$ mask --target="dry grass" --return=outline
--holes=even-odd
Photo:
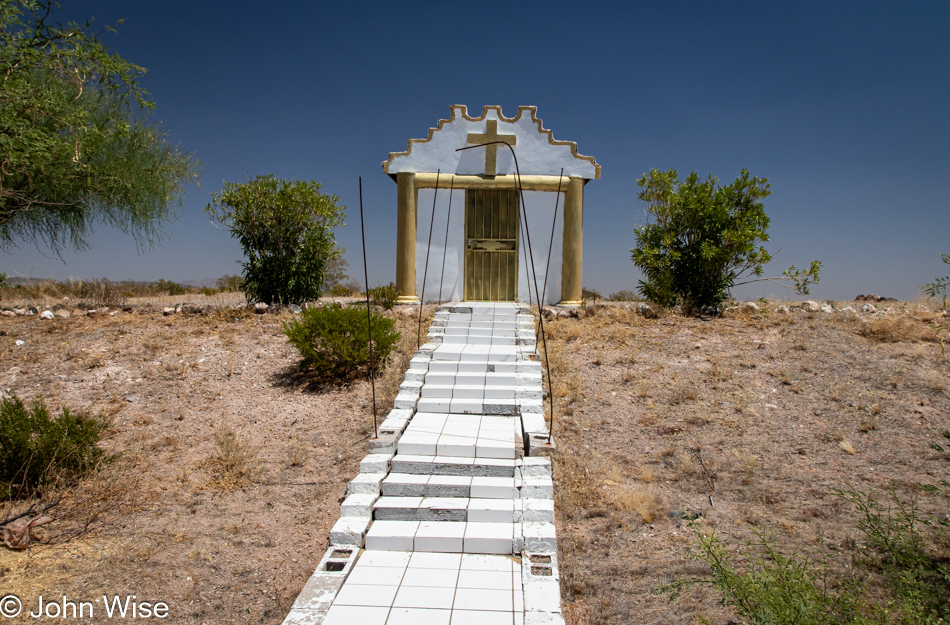
[[[646,524],[650,524],[662,517],[664,510],[656,490],[651,485],[635,485],[620,490],[614,494],[614,504],[619,510],[636,512]]]
[[[214,441],[215,449],[208,463],[212,470],[214,476],[212,482],[215,487],[222,489],[228,489],[247,484],[260,473],[261,468],[258,462],[260,447],[250,443],[231,428],[226,428],[214,434]]]
[[[755,532],[774,532],[783,551],[812,554],[819,543],[842,545],[843,557],[859,557],[846,546],[858,519],[829,489],[850,483],[864,489],[911,488],[946,474],[946,462],[928,449],[934,430],[946,429],[950,405],[945,372],[950,362],[931,334],[931,313],[901,304],[875,314],[813,313],[772,314],[773,303],[762,311],[740,310],[723,317],[705,320],[666,314],[653,321],[621,307],[604,306],[590,317],[557,319],[557,370],[563,384],[555,391],[555,410],[560,420],[555,478],[563,606],[568,623],[692,624],[703,620],[720,625],[736,620],[709,589],[696,587],[673,604],[650,592],[674,579],[702,575],[705,571],[686,557],[693,543],[689,522],[735,546],[755,537]],[[936,499],[913,490],[923,506],[932,511]],[[567,391],[567,379],[584,391],[572,399]],[[651,512],[651,494],[659,504]],[[620,479],[610,477],[619,466]]]

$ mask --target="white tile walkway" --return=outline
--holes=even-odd
[[[532,318],[526,309],[510,303],[460,303],[441,307],[429,331],[429,341],[414,357],[392,412],[382,425],[373,452],[361,464],[361,474],[351,482],[341,509],[341,518],[330,535],[333,546],[297,600],[284,625],[394,624],[510,624],[561,623],[554,526],[553,489],[549,459],[539,456],[548,441],[541,405],[541,373]]]

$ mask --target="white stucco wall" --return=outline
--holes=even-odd
[[[436,201],[431,248],[426,272],[426,263],[434,190],[424,189],[418,192],[416,259],[416,293],[427,302],[461,301],[464,296],[464,222],[465,190],[455,190],[452,200],[447,247],[446,244],[446,219],[449,207],[449,190],[439,189]],[[549,275],[543,301],[547,304],[555,304],[560,301],[562,260],[564,194],[550,192],[525,192],[524,197],[533,254],[538,293],[543,292],[549,246],[551,250]],[[535,301],[534,286],[526,251],[519,238],[518,302]],[[555,200],[558,195],[557,221],[554,226],[554,246],[550,246],[552,225],[555,209]],[[443,270],[443,251],[445,251],[444,276],[441,275]],[[425,287],[423,292],[423,278],[425,274]],[[442,282],[440,299],[440,277]],[[529,299],[529,285],[532,293]]]
[[[387,173],[393,175],[399,172],[450,172],[462,175],[480,175],[485,173],[485,153],[487,148],[483,147],[457,152],[457,148],[468,146],[468,133],[486,133],[487,120],[496,120],[498,135],[512,135],[516,137],[515,151],[521,175],[558,175],[563,167],[564,177],[599,178],[598,168],[589,157],[575,156],[573,150],[577,148],[571,143],[553,144],[550,132],[542,129],[541,121],[531,115],[531,107],[521,107],[519,117],[513,121],[504,121],[496,108],[487,107],[485,118],[474,121],[464,118],[462,105],[455,105],[451,108],[452,118],[444,123],[440,129],[433,131],[430,141],[413,141],[408,154],[399,154],[383,164]],[[500,144],[497,148],[496,175],[516,174],[516,170],[510,149]]]

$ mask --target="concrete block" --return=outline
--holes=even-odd
[[[341,504],[341,518],[348,517],[361,517],[372,518],[373,505],[379,497],[379,494],[365,493],[359,493],[347,496]]]
[[[531,612],[525,612],[524,615],[523,625],[564,625],[565,621],[563,617],[560,613],[535,611]]]
[[[513,525],[512,553],[520,554],[524,549],[524,540],[522,524],[523,523],[517,522]]]
[[[528,476],[523,479],[521,494],[522,498],[543,499],[549,499],[553,498],[553,485],[552,478],[545,476]]]
[[[543,433],[547,435],[548,429],[543,414],[526,412],[522,411],[521,418],[523,431],[527,433]]]
[[[421,381],[404,380],[400,385],[400,392],[404,391],[411,392],[418,394],[424,383]]]
[[[521,500],[523,507],[521,520],[526,523],[554,523],[554,503],[552,499],[532,499],[526,498]]]
[[[401,430],[393,431],[385,431],[380,425],[379,436],[370,439],[368,445],[371,453],[394,454],[396,450],[396,445],[400,435]]]
[[[552,475],[551,462],[549,458],[528,457],[530,458],[524,458],[521,462],[521,467],[523,476],[546,476],[550,477]]]
[[[425,490],[425,497],[470,497],[471,483],[473,478],[466,476],[444,475],[432,475],[428,480]]]
[[[515,499],[482,499],[472,498],[468,504],[468,521],[473,522],[481,522],[510,523],[514,522]]]
[[[408,381],[414,381],[423,382],[427,373],[427,369],[415,369],[409,368],[406,373],[405,378]]]
[[[371,453],[364,457],[360,464],[360,473],[387,473],[390,468],[390,461],[394,455],[390,453]]]
[[[357,547],[362,547],[364,539],[371,521],[370,517],[344,517],[340,518],[330,531],[330,543],[333,545],[347,545]]]
[[[415,410],[419,398],[418,393],[407,392],[405,391],[400,391],[397,396],[394,402],[394,408]]]
[[[524,606],[527,614],[533,612],[544,612],[557,614],[561,612],[559,586],[558,582],[551,580],[539,581],[541,580],[534,580],[524,584]]]
[[[465,498],[447,497],[426,497],[422,502],[418,509],[419,521],[454,521],[463,522],[467,520],[468,513],[469,499]]]
[[[519,374],[532,374],[541,375],[542,371],[542,366],[539,361],[524,360],[516,362],[516,372]]]
[[[430,478],[428,475],[404,474],[391,473],[382,480],[381,490],[383,495],[387,497],[421,497],[425,495],[426,485]]]
[[[538,386],[520,386],[516,387],[516,398],[520,400],[542,400],[542,393],[540,385]]]
[[[499,477],[490,477],[476,476],[471,479],[471,498],[498,499],[513,499],[519,496],[515,483],[515,478]]]
[[[519,405],[521,414],[543,414],[543,407],[541,398],[535,399],[521,399],[517,400]]]
[[[525,549],[534,553],[543,553],[547,554],[556,553],[556,535],[554,523],[540,522],[524,522],[522,525],[525,541]]]
[[[387,475],[384,473],[361,473],[348,483],[347,490],[347,494],[380,494],[380,484]]]

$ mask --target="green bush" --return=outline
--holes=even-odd
[[[947,309],[947,290],[950,285],[950,276],[943,276],[945,277],[934,279],[936,281],[920,286],[924,293],[928,295],[928,299],[938,297],[942,297],[942,308]],[[950,265],[950,255],[945,254],[941,254],[941,258],[944,263]]]
[[[370,289],[370,300],[373,305],[382,307],[387,310],[391,310],[395,306],[400,293],[393,282],[386,285],[377,286]]]
[[[317,308],[308,308],[301,313],[298,318],[284,324],[283,332],[298,350],[303,358],[303,364],[323,379],[346,380],[369,375],[369,348],[366,307],[342,307],[338,303]],[[376,369],[382,368],[400,337],[399,333],[394,330],[394,321],[372,311],[373,353]]]
[[[28,409],[17,396],[0,400],[0,499],[19,498],[34,496],[58,480],[72,481],[88,472],[102,459],[104,452],[97,445],[109,424],[103,419],[63,408],[61,414],[53,417],[43,400],[37,399]]]
[[[694,171],[681,183],[675,170],[667,172],[652,170],[637,181],[642,190],[637,196],[646,203],[651,222],[635,229],[637,247],[632,250],[632,261],[645,274],[638,290],[649,300],[667,308],[681,303],[686,312],[720,304],[734,285],[763,280],[786,286],[792,283],[797,292],[807,294],[809,284],[818,281],[821,264],[814,260],[808,270],[798,270],[793,266],[777,277],[763,277],[763,269],[773,258],[761,244],[769,241],[767,230],[770,222],[762,202],[771,192],[768,180],[750,176],[746,170],[730,185],[721,187],[712,175],[702,181]]]

